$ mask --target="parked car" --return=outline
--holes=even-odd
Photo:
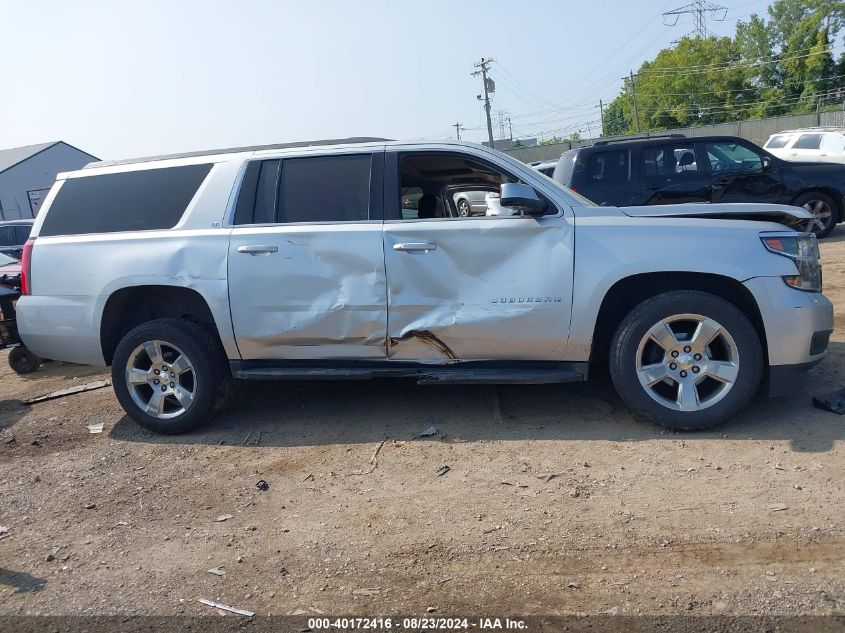
[[[530,163],[531,167],[543,174],[549,177],[552,177],[556,166],[558,161],[554,160],[552,161],[538,161]]]
[[[685,137],[681,135],[662,135],[614,141],[599,141],[592,146],[569,150],[562,155],[554,172],[554,179],[600,205],[630,206],[687,203],[723,203],[752,202],[785,204],[804,207],[813,214],[813,231],[819,238],[828,235],[843,218],[845,190],[845,165],[791,162],[780,159],[746,140],[727,136]]]
[[[115,394],[126,412],[147,429],[163,433],[187,432],[222,407],[230,379],[359,379],[377,376],[414,377],[422,384],[481,383],[560,383],[587,380],[591,366],[607,364],[616,390],[637,415],[674,429],[703,429],[730,418],[760,392],[778,396],[798,387],[808,368],[823,359],[833,325],[833,305],[821,294],[821,270],[815,236],[788,228],[812,215],[799,207],[745,204],[600,207],[499,151],[463,142],[312,144],[308,146],[274,146],[95,164],[59,177],[24,249],[18,322],[23,341],[39,356],[111,367]],[[501,207],[519,212],[513,217],[450,217],[442,207],[444,190],[465,184],[499,188]],[[402,204],[413,191],[419,193],[414,209]]]
[[[487,209],[486,198],[487,190],[471,185],[464,185],[450,188],[447,194],[451,197],[454,206],[459,217],[468,217],[472,215],[485,215]]]
[[[0,221],[0,253],[2,253],[20,259],[24,244],[29,237],[33,224],[34,220],[30,219],[19,219],[21,220]]]
[[[796,130],[787,130],[770,136],[764,145],[765,149],[775,156],[788,161],[821,162],[826,162],[845,164],[845,128],[805,128]]]

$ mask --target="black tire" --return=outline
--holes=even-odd
[[[812,231],[819,239],[828,236],[833,230],[839,220],[839,211],[838,206],[832,197],[824,193],[816,191],[811,191],[800,195],[793,202],[794,206],[805,207],[811,212],[819,205],[829,210],[829,216],[825,218],[819,218],[814,224]]]
[[[464,199],[460,199],[457,204],[458,215],[461,217],[468,217],[472,214],[470,205],[468,201]]]
[[[166,318],[151,321],[138,326],[125,335],[116,348],[112,361],[112,380],[116,397],[125,411],[144,428],[162,434],[178,434],[190,431],[208,419],[222,407],[229,389],[231,377],[222,348],[218,340],[197,324],[182,319]],[[177,417],[166,419],[155,418],[139,407],[133,399],[126,378],[126,369],[130,356],[138,346],[155,339],[177,347],[190,360],[196,380],[193,402]]]
[[[611,378],[618,393],[636,416],[674,430],[690,431],[707,429],[724,422],[740,411],[757,394],[761,381],[764,361],[760,339],[749,319],[735,306],[721,298],[705,292],[684,290],[667,292],[645,300],[633,309],[621,322],[612,341],[609,361]],[[662,320],[685,314],[700,315],[717,321],[730,335],[735,343],[739,361],[737,374],[732,386],[719,401],[706,408],[693,411],[676,410],[662,404],[650,396],[639,380],[636,367],[639,345],[651,328]]]
[[[32,373],[39,369],[44,360],[30,351],[25,346],[21,345],[10,350],[8,362],[11,368],[17,373],[22,375]]]

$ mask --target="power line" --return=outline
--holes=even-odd
[[[656,76],[686,74],[693,74],[705,72],[725,70],[747,67],[751,67],[774,63],[780,63],[829,53],[833,51],[834,46],[830,45],[825,49],[808,53],[803,55],[798,55],[787,57],[774,56],[770,58],[758,58],[750,60],[740,60],[733,62],[720,62],[712,64],[702,65],[655,68],[648,68],[640,70],[638,74],[645,74]]]
[[[678,23],[678,19],[681,15],[690,14],[694,17],[695,23],[695,27],[693,32],[698,39],[706,39],[708,36],[706,21],[709,13],[715,21],[724,21],[726,17],[728,9],[721,5],[717,5],[705,0],[694,0],[692,3],[663,13],[664,24],[668,26],[674,26]]]

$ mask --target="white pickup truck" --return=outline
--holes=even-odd
[[[585,380],[592,366],[607,365],[620,396],[639,416],[674,429],[701,429],[728,419],[760,392],[777,395],[795,387],[808,368],[823,358],[833,326],[832,304],[821,294],[821,271],[815,237],[796,229],[812,216],[801,208],[773,205],[675,205],[623,208],[599,207],[503,153],[469,143],[398,143],[370,138],[267,146],[93,164],[58,177],[37,219],[23,255],[23,295],[18,303],[19,330],[26,345],[41,357],[112,367],[114,390],[124,409],[143,426],[161,433],[187,432],[222,406],[231,379],[357,379],[378,376],[414,377],[422,384],[471,383],[559,383]],[[499,190],[504,216],[462,216],[454,206],[456,185]]]

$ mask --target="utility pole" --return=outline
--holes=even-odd
[[[488,78],[488,73],[490,68],[490,64],[494,61],[490,58],[486,59],[482,57],[480,61],[474,64],[475,68],[480,69],[471,73],[472,76],[476,76],[481,75],[483,80],[483,96],[478,94],[477,98],[484,101],[488,134],[489,145],[492,149],[494,145],[491,116],[490,94],[495,91],[495,84],[492,79]]]
[[[507,120],[509,131],[509,137],[512,142],[513,138],[511,119],[508,115]]]
[[[633,107],[634,111],[635,129],[637,133],[640,133],[640,125],[638,113],[638,109],[636,93],[635,81],[633,72],[631,69],[630,73],[629,78],[624,78],[622,79],[630,79],[632,93]]]
[[[601,99],[600,98],[599,105],[600,110],[601,126],[601,135],[604,136],[605,132],[605,131],[603,105],[603,103]]]
[[[452,125],[452,126],[456,128],[456,134],[457,140],[461,140],[461,132],[464,128],[462,124],[463,123],[457,122],[456,123]]]

